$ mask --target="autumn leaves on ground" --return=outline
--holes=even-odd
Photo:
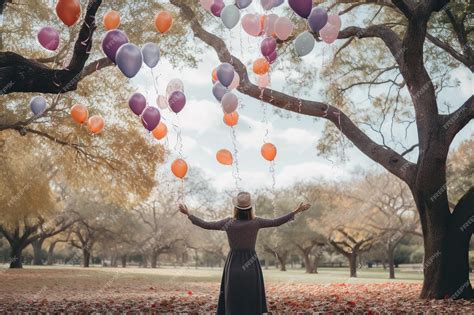
[[[176,269],[160,268],[155,270],[134,268],[92,268],[88,270],[76,268],[56,268],[29,268],[22,270],[2,270],[0,274],[0,313],[12,311],[65,312],[85,312],[104,311],[121,312],[130,311],[188,313],[203,313],[215,311],[219,286],[220,269],[216,268],[212,269]],[[348,269],[321,269],[319,274],[307,275],[303,271],[291,270],[284,274],[275,270],[265,270],[267,295],[269,308],[272,314],[300,312],[304,313],[321,312],[350,312],[371,314],[395,312],[399,313],[418,312],[472,313],[474,309],[472,302],[461,300],[424,300],[418,299],[421,286],[420,275],[416,272],[400,272],[400,280],[388,280],[382,270],[375,271],[361,270],[357,279],[347,277]]]

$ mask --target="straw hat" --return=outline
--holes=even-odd
[[[254,201],[253,201],[250,193],[246,192],[240,192],[237,196],[232,199],[232,202],[235,207],[240,210],[250,210],[252,209],[254,205]]]

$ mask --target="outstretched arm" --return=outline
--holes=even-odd
[[[226,230],[227,225],[228,227],[228,222],[232,220],[230,217],[217,221],[206,221],[199,218],[195,216],[190,214],[188,209],[186,205],[180,203],[179,208],[180,212],[188,216],[188,219],[195,225],[208,230]]]
[[[281,225],[289,221],[294,219],[295,214],[308,210],[310,206],[311,205],[307,204],[300,203],[296,209],[290,213],[288,214],[275,219],[271,219],[257,218],[259,225],[260,228],[276,227]]]

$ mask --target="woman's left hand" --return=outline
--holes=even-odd
[[[312,206],[309,204],[305,204],[302,202],[300,202],[300,203],[296,209],[294,211],[295,214],[306,211],[307,210]]]
[[[179,204],[179,211],[187,216],[189,216],[189,211],[186,205],[184,204]]]

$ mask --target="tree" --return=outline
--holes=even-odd
[[[446,186],[446,161],[450,145],[455,137],[471,120],[474,115],[474,97],[470,97],[453,111],[442,107],[437,98],[438,90],[446,86],[443,82],[449,70],[459,65],[472,71],[474,60],[471,44],[472,30],[468,23],[472,11],[469,4],[459,3],[449,5],[447,0],[424,0],[416,3],[406,0],[393,0],[389,2],[368,2],[336,5],[345,7],[339,14],[343,15],[363,6],[376,11],[371,21],[376,22],[366,27],[348,26],[341,30],[337,39],[347,39],[335,56],[340,66],[346,57],[355,51],[367,55],[363,60],[372,62],[369,50],[360,48],[362,42],[383,42],[376,51],[383,55],[388,52],[391,58],[378,58],[392,61],[390,66],[383,64],[375,76],[366,81],[367,73],[354,86],[371,86],[394,85],[397,93],[406,95],[406,104],[412,104],[409,110],[414,114],[418,143],[414,145],[409,145],[401,152],[389,146],[382,136],[382,143],[377,143],[370,135],[370,129],[383,132],[372,120],[359,122],[349,109],[349,103],[337,85],[333,83],[327,95],[327,102],[301,99],[268,88],[262,89],[250,82],[245,65],[235,56],[231,55],[224,42],[219,36],[204,29],[201,24],[204,19],[195,14],[195,2],[170,0],[179,9],[182,17],[188,21],[195,36],[214,49],[222,62],[231,62],[241,79],[238,91],[282,109],[302,114],[326,119],[365,155],[405,182],[412,192],[421,221],[425,248],[425,258],[433,262],[425,266],[423,287],[420,296],[424,298],[442,298],[447,295],[451,296],[461,288],[463,292],[456,297],[471,298],[473,294],[468,275],[460,271],[467,268],[456,268],[458,263],[468,267],[467,254],[450,245],[459,241],[456,224],[471,216],[473,210],[467,207],[454,207],[458,210],[450,213]],[[56,93],[67,90],[72,74],[99,68],[104,64],[97,63],[92,67],[84,66],[87,59],[87,51],[91,47],[94,15],[102,1],[91,1],[86,14],[87,23],[83,23],[69,67],[51,71],[43,66],[16,53],[0,52],[0,84],[10,87],[4,92],[33,92]],[[402,118],[397,112],[399,96],[373,98],[369,105],[384,109],[379,120],[383,120],[390,109],[398,119]],[[450,60],[444,68],[437,64],[429,70],[424,62],[427,51],[434,52],[433,56]],[[0,130],[13,129],[22,132],[36,132],[21,122],[3,125]],[[52,74],[62,79],[58,86],[51,84]],[[428,70],[440,74],[436,86]],[[413,162],[407,158],[417,147],[418,153]],[[391,75],[395,78],[379,80],[379,74]],[[43,84],[31,84],[31,78],[38,78]],[[332,133],[322,142],[337,139]],[[27,76],[19,76],[23,69],[27,70]],[[343,71],[347,70],[340,67],[332,67]],[[364,130],[363,125],[369,125],[368,130]],[[351,66],[356,63],[344,63]]]

